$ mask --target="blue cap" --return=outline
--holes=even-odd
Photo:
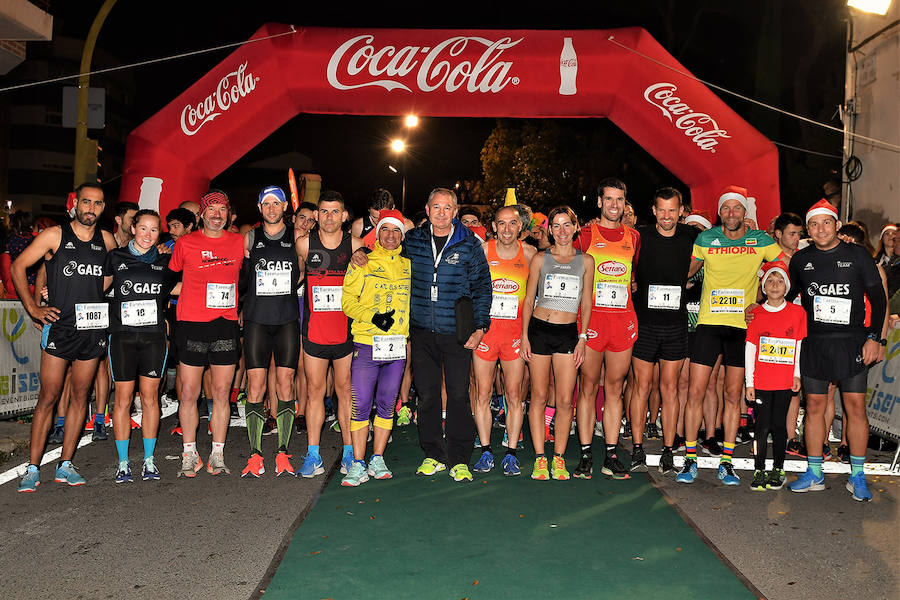
[[[258,203],[262,203],[264,199],[268,196],[273,196],[280,201],[286,203],[287,201],[284,191],[280,187],[276,186],[268,186],[261,191],[258,198]]]

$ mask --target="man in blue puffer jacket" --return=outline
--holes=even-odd
[[[428,221],[418,228],[408,233],[405,240],[406,253],[411,262],[410,342],[414,382],[419,396],[417,418],[420,444],[426,457],[416,473],[429,476],[446,469],[451,464],[450,475],[457,481],[472,481],[468,465],[474,444],[474,424],[469,401],[469,383],[472,354],[490,325],[491,283],[489,269],[481,243],[456,217],[458,210],[457,199],[453,190],[437,188],[430,193],[426,206]],[[457,342],[455,307],[457,298],[469,296],[473,304],[475,330],[463,346]],[[445,434],[446,448],[441,433],[441,389],[442,375],[446,383],[447,397]]]

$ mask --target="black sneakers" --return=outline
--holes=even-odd
[[[661,455],[659,465],[659,472],[665,475],[675,472],[674,458],[672,450],[664,449]]]
[[[700,445],[704,452],[709,455],[715,457],[721,457],[722,453],[722,449],[717,440],[713,437],[712,437],[700,443]]]
[[[607,454],[604,460],[604,463],[601,472],[606,475],[618,480],[627,479],[631,477],[628,471],[619,460],[615,454]]]
[[[633,449],[631,462],[630,471],[635,472],[647,472],[646,455],[644,449],[639,447]]]
[[[578,465],[572,473],[573,477],[581,479],[591,479],[592,477],[593,462],[591,453],[583,453]]]

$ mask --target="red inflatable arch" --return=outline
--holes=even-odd
[[[291,34],[244,45],[129,135],[120,198],[165,213],[185,200],[197,200],[215,177],[288,120],[300,113],[399,115],[410,113],[424,116],[549,118],[608,117],[691,189],[694,206],[715,212],[715,202],[725,185],[745,186],[756,199],[759,224],[764,228],[779,211],[778,164],[775,146],[696,80],[643,29],[555,31],[513,30],[426,30],[298,28]],[[292,31],[291,25],[266,24],[254,34],[252,40]]]

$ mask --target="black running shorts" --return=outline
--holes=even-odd
[[[300,348],[300,329],[299,322],[294,320],[281,325],[266,325],[244,320],[244,353],[246,369],[268,368],[274,353],[275,366],[296,369],[298,363]]]
[[[50,355],[69,361],[80,360],[84,361],[96,359],[105,355],[107,350],[107,330],[103,329],[89,330],[78,330],[74,328],[56,324],[44,325],[42,332],[41,348]]]
[[[236,365],[240,357],[240,341],[237,321],[233,321],[220,317],[210,322],[179,321],[176,331],[179,356],[180,363],[191,366],[226,365]]]
[[[691,358],[691,363],[713,367],[721,354],[722,364],[728,367],[744,368],[744,352],[747,330],[735,327],[719,325],[698,325],[695,333]]]
[[[144,333],[140,332],[118,332],[110,334],[109,343],[109,362],[110,370],[114,382],[126,382],[135,381],[136,377],[161,378],[165,367],[167,352],[167,341],[164,333],[157,331]]]
[[[845,336],[809,336],[803,342],[800,355],[800,368],[804,391],[808,394],[823,394],[827,392],[828,383],[832,381],[839,382],[842,393],[866,393],[868,369],[862,358],[862,348],[866,340],[866,333],[862,332]]]
[[[659,360],[674,361],[682,360],[688,356],[688,334],[687,321],[675,317],[672,322],[663,324],[654,322],[641,323],[636,341],[633,347],[632,356],[646,362],[654,363]]]
[[[556,324],[532,317],[529,322],[528,329],[528,339],[532,354],[542,355],[565,354],[573,354],[578,342],[578,331],[576,323],[562,324]]]
[[[354,345],[351,339],[342,344],[330,345],[322,345],[311,342],[305,335],[302,342],[302,348],[304,353],[316,358],[327,360],[337,360],[348,356],[354,349]]]

